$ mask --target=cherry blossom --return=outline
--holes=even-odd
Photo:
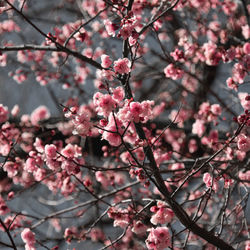
[[[170,246],[171,244],[171,239],[169,231],[167,227],[158,227],[156,228],[151,228],[147,239],[146,240],[146,244],[148,249],[158,250],[162,250]]]
[[[116,73],[123,74],[127,74],[131,71],[130,66],[131,68],[131,63],[128,58],[122,58],[124,59],[119,59],[115,61],[114,62],[114,69]]]
[[[249,126],[249,95],[248,91],[250,63],[250,32],[248,16],[250,5],[243,1],[230,0],[220,1],[191,0],[187,1],[131,0],[122,1],[62,0],[52,5],[46,0],[35,6],[28,1],[5,0],[0,3],[0,33],[2,38],[0,48],[1,83],[0,100],[0,225],[2,245],[26,249],[47,248],[55,250],[60,248],[155,249],[188,249],[194,245],[199,249],[249,249],[246,206],[250,177],[248,168],[250,147]]]

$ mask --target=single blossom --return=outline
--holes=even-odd
[[[34,247],[36,241],[35,238],[35,234],[28,228],[26,228],[22,231],[21,236],[21,237],[23,241],[27,246],[28,247],[32,248],[33,247]]]
[[[45,106],[41,106],[39,107],[32,112],[30,118],[32,124],[34,125],[38,125],[39,122],[43,120],[48,119],[50,117],[50,113],[47,107]]]
[[[6,121],[7,121],[8,117],[8,108],[4,106],[1,104],[0,105],[0,123],[2,123]]]
[[[109,56],[104,54],[104,55],[101,56],[101,66],[105,68],[109,68],[111,66],[112,62],[112,61]]]
[[[170,230],[166,227],[159,227],[155,228],[151,228],[147,239],[146,240],[146,244],[148,249],[158,250],[162,250],[170,246],[171,246],[171,239],[169,231]]]
[[[168,78],[170,78],[174,80],[180,79],[182,77],[184,73],[181,69],[177,68],[176,68],[174,64],[169,64],[164,70],[165,76]]]
[[[127,74],[131,71],[130,66],[131,68],[131,63],[128,58],[122,58],[124,59],[119,59],[114,62],[114,69],[116,73],[123,74]]]

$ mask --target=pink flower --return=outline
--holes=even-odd
[[[28,228],[26,228],[22,231],[21,236],[21,237],[23,241],[27,246],[28,244],[28,247],[34,247],[35,242],[36,242],[35,238],[35,234]]]
[[[248,93],[244,92],[245,93],[241,92],[239,93],[238,94],[242,107],[246,110],[250,110],[250,95]]]
[[[108,117],[108,116],[112,111],[115,107],[116,103],[114,99],[113,99],[111,95],[107,94],[103,94],[99,92],[97,92],[93,97],[95,108],[96,106],[96,111],[97,111],[99,115],[104,115],[102,116]]]
[[[140,116],[142,112],[142,110],[141,103],[137,102],[131,102],[129,106],[130,107],[130,111],[133,116],[135,122],[138,123],[140,120]]]
[[[250,37],[250,27],[247,25],[245,25],[241,27],[242,29],[242,33],[245,39],[249,39]]]
[[[209,42],[204,44],[203,46],[205,59],[207,65],[217,65],[219,62],[222,56],[220,52],[218,51],[217,50],[217,45],[210,41]]]
[[[128,58],[122,58],[124,59],[119,59],[114,62],[114,69],[116,73],[123,74],[127,74],[131,71],[130,66],[131,68],[131,63]]]
[[[49,145],[48,143],[45,147],[45,152],[46,158],[53,159],[55,159],[57,155],[57,151],[56,153],[57,149],[56,146],[52,144]]]
[[[156,207],[152,207],[154,208],[150,211],[154,210],[152,211],[156,212],[151,218],[151,223],[155,225],[159,224],[163,224],[171,222],[174,216],[174,211],[173,213],[172,209],[166,207],[166,204],[162,202],[158,202]]]
[[[77,145],[68,144],[65,148],[63,148],[61,152],[63,156],[67,157],[65,158],[69,158],[71,159],[75,157],[80,156],[81,153],[76,151],[79,151],[79,148],[78,150]]]
[[[0,67],[5,67],[7,64],[7,54],[4,54],[0,55]]]
[[[228,88],[232,89],[237,90],[238,86],[236,82],[234,81],[232,77],[230,77],[226,80],[227,86]]]
[[[237,147],[238,145],[239,150],[246,152],[248,152],[250,149],[250,137],[243,134],[242,134],[238,136]]]
[[[73,132],[73,134],[79,134],[81,136],[87,136],[91,130],[92,124],[90,121],[90,114],[86,111],[79,111],[79,113],[74,117],[73,122],[75,129]]]
[[[217,116],[221,114],[222,110],[219,104],[215,104],[211,105],[210,109],[211,107],[211,111],[214,115],[218,115]]]
[[[118,87],[114,89],[113,90],[113,98],[119,102],[123,100],[125,96],[125,95],[124,91],[122,87]]]
[[[146,240],[146,245],[148,249],[158,250],[162,250],[170,246],[171,244],[171,240],[169,230],[167,227],[158,227],[156,228],[151,228],[147,239]]]
[[[203,180],[206,185],[207,188],[211,188],[212,186],[212,189],[216,192],[217,192],[219,187],[218,182],[214,177],[213,179],[209,173],[205,173],[203,176]]]
[[[102,78],[106,78],[107,80],[112,81],[114,79],[115,73],[113,71],[109,70],[102,70],[101,72],[101,76]],[[103,85],[102,83],[101,87]]]
[[[104,131],[102,137],[102,138],[108,141],[110,145],[117,147],[118,146],[121,144],[121,136],[117,133],[115,131],[116,131],[116,127],[114,124],[114,126],[107,128],[111,131],[114,131],[114,132],[115,133]]]
[[[183,62],[184,56],[184,52],[183,51],[178,49],[177,47],[175,50],[175,51],[170,53],[171,56],[173,57],[175,61],[181,61],[182,60]]]
[[[249,55],[250,53],[250,42],[246,42],[243,46],[243,52],[247,55]]]
[[[80,168],[74,161],[70,160],[64,160],[62,163],[61,168],[67,171],[68,175],[74,174],[75,175],[79,173],[80,172]]]
[[[112,61],[109,56],[104,54],[104,55],[101,56],[101,66],[104,68],[109,68],[112,63]]]
[[[134,221],[132,231],[133,232],[136,234],[141,235],[145,233],[147,229],[147,226],[143,223],[140,221]]]
[[[109,35],[114,37],[115,35],[115,30],[117,29],[115,24],[114,24],[109,20],[105,19],[107,20],[104,20],[104,25],[107,31],[107,32]]]
[[[250,250],[250,241],[247,241],[245,244],[245,250]]]
[[[234,66],[232,70],[232,75],[233,73],[232,77],[234,81],[240,84],[242,84],[244,81],[245,76],[246,78],[247,72],[247,71],[244,64],[241,62],[234,64]]]
[[[169,64],[164,70],[165,76],[168,78],[170,78],[174,80],[180,79],[183,76],[184,72],[182,70],[175,67],[174,64]]]
[[[11,115],[13,116],[17,116],[20,110],[19,106],[18,105],[14,105],[14,106],[11,111]]]
[[[48,108],[45,106],[41,106],[39,107],[33,111],[30,117],[31,123],[34,125],[38,125],[38,123],[42,120],[48,119],[50,116],[50,114]]]
[[[1,104],[0,105],[0,123],[2,123],[6,121],[7,121],[8,117],[8,108],[4,106]]]
[[[34,158],[30,158],[30,156],[26,161],[24,166],[24,170],[25,170],[30,173],[31,173],[37,170],[38,166],[37,168],[37,163],[35,159]]]
[[[192,128],[192,133],[195,134],[196,134],[200,137],[202,136],[205,131],[205,129],[206,129],[203,121],[198,119],[194,122],[196,123],[193,123]]]

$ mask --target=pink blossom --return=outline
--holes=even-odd
[[[122,87],[118,87],[114,89],[112,89],[113,93],[113,98],[119,102],[123,100],[125,96],[125,95],[124,91]]]
[[[125,40],[129,38],[131,36],[134,29],[133,26],[129,25],[125,25],[127,24],[123,25],[119,32],[119,35],[122,36],[123,39]]]
[[[176,47],[175,51],[170,53],[170,54],[174,59],[176,61],[183,61],[184,57],[184,52],[181,50],[177,48]]]
[[[142,108],[140,103],[138,102],[131,102],[129,106],[129,108],[135,122],[138,123],[140,120],[140,116],[142,112]]]
[[[246,40],[250,38],[250,27],[247,25],[245,25],[241,27],[242,29],[242,33],[244,37]]]
[[[87,136],[89,134],[92,127],[92,123],[90,122],[90,118],[91,118],[89,113],[85,110],[81,111],[81,109],[73,118],[73,122],[75,129],[73,132],[75,134],[79,134],[81,136]]]
[[[37,169],[33,172],[34,179],[37,181],[41,181],[45,178],[46,174],[46,170],[44,169],[39,168]]]
[[[105,239],[105,235],[103,231],[99,228],[93,228],[90,233],[90,237],[93,242],[104,241]]]
[[[101,76],[102,78],[106,78],[107,80],[112,81],[114,79],[115,73],[111,70],[102,70],[101,72]]]
[[[135,29],[139,24],[139,20],[137,16],[128,17],[127,15],[122,21],[122,26],[119,32],[118,36],[123,36],[121,37],[125,40],[129,38],[131,36],[136,32]]]
[[[250,137],[243,134],[242,134],[238,136],[238,140],[237,143],[238,149],[242,151],[247,152],[250,150]]]
[[[111,127],[108,127],[109,131],[113,131],[115,132],[111,132],[105,131],[103,133],[102,138],[108,141],[110,144],[111,145],[116,147],[120,145],[122,141],[121,142],[121,137],[116,131],[117,130],[115,125]]]
[[[7,121],[8,117],[8,112],[9,114],[8,110],[9,109],[1,104],[0,105],[0,123],[2,123],[6,121]]]
[[[111,66],[112,62],[112,61],[109,56],[104,54],[104,55],[101,56],[101,66],[104,68],[109,68]]]
[[[128,58],[122,58],[124,59],[119,59],[115,61],[114,62],[114,69],[116,73],[123,74],[127,74],[131,71],[130,66],[131,68],[131,63]]]
[[[189,144],[188,142],[188,147],[189,151],[191,154],[197,151],[198,149],[197,141],[194,139],[190,139]]]
[[[218,182],[214,177],[213,179],[209,173],[205,173],[203,176],[203,180],[206,185],[207,188],[211,188],[212,186],[212,189],[216,192],[217,192],[219,187]]]
[[[72,144],[68,144],[64,149],[62,149],[61,153],[63,153],[61,154],[67,158],[73,158],[75,155],[75,149],[73,145]]]
[[[246,42],[243,46],[243,52],[247,55],[249,55],[250,53],[250,42]]]
[[[0,53],[0,67],[5,67],[7,64],[7,54],[3,54],[1,55]]]
[[[170,246],[171,244],[171,239],[170,235],[169,230],[167,227],[159,227],[155,228],[151,228],[147,239],[146,240],[146,244],[148,249],[158,250],[162,250]]]
[[[108,216],[113,219],[114,219],[114,227],[118,226],[122,228],[126,228],[124,227],[128,226],[130,220],[129,218],[129,214],[127,209],[123,209],[115,207],[110,207],[108,211]]]
[[[55,159],[57,155],[57,151],[56,153],[57,149],[56,146],[52,144],[49,145],[48,143],[45,147],[45,154],[47,158],[51,159]]]
[[[109,35],[114,37],[115,36],[115,32],[117,28],[116,29],[116,25],[111,22],[111,21],[107,19],[105,20],[104,21],[104,25]]]
[[[107,189],[108,186],[110,186],[110,183],[106,175],[101,171],[97,171],[95,174],[96,180],[101,183],[104,189]]]
[[[221,58],[221,54],[218,50],[217,52],[217,45],[210,41],[211,42],[206,43],[203,45],[205,60],[206,60],[206,64],[211,65],[217,65],[219,62]]]
[[[26,161],[24,166],[24,170],[28,171],[27,172],[31,173],[37,170],[38,167],[37,164],[36,160],[34,158],[30,158],[30,156]]]
[[[175,67],[174,64],[169,64],[164,70],[165,76],[168,78],[170,78],[174,80],[180,79],[183,76],[184,72],[182,70]]]
[[[116,103],[114,99],[113,99],[111,95],[107,94],[103,94],[99,92],[97,92],[93,97],[93,101],[97,111],[99,115],[104,115],[102,116],[108,117],[111,112],[115,107]]]
[[[14,163],[10,161],[7,161],[4,166],[3,168],[5,172],[6,171],[7,173],[9,178],[12,178],[18,174],[18,171],[19,167],[17,163]]]
[[[142,235],[146,232],[147,228],[147,226],[141,221],[134,221],[133,225],[132,232],[136,233],[134,234]]]
[[[78,235],[78,231],[76,227],[72,226],[73,227],[67,228],[65,229],[64,233],[64,237],[68,243],[70,243],[73,237],[77,237]]]
[[[244,81],[245,76],[246,78],[247,72],[247,71],[243,63],[241,62],[234,64],[234,66],[232,70],[232,77],[234,81],[240,84],[242,84]]]
[[[38,123],[42,120],[48,119],[50,116],[50,114],[48,108],[45,106],[41,106],[39,107],[32,112],[30,118],[32,124],[34,125],[38,125]]]
[[[221,114],[222,110],[219,104],[215,104],[211,105],[210,109],[211,107],[211,111],[214,115],[218,115],[217,116]]]
[[[250,250],[250,241],[247,241],[245,244],[245,250]]]
[[[168,208],[164,202],[158,202],[156,207],[151,208],[151,212],[152,211],[156,213],[151,217],[151,223],[155,225],[160,224],[170,223],[172,220],[174,216],[174,211],[173,213],[172,209]]]
[[[226,82],[227,83],[227,87],[231,89],[233,89],[237,91],[238,87],[237,83],[234,81],[232,77],[229,77]]]
[[[196,134],[200,137],[202,136],[205,131],[205,129],[206,129],[203,121],[198,119],[194,122],[196,123],[193,123],[192,128],[192,133],[195,134]]]
[[[238,94],[242,107],[246,110],[250,110],[250,96],[249,94],[245,92],[243,93],[244,92],[239,92]]]
[[[28,247],[34,247],[36,241],[35,238],[35,234],[28,228],[26,228],[22,231],[21,236],[21,237],[23,241],[27,246],[28,244]]]
[[[79,173],[80,171],[80,167],[77,165],[75,161],[69,160],[64,160],[62,163],[61,168],[65,170],[66,170],[67,174],[69,175],[73,174],[75,175]]]
[[[129,38],[129,42],[130,46],[134,46],[138,41],[138,37],[136,37],[130,36]]]
[[[33,144],[34,146],[37,151],[37,152],[42,153],[44,152],[44,147],[41,139],[40,138],[36,138],[34,143]]]
[[[11,111],[11,115],[15,117],[16,116],[17,116],[20,110],[19,106],[18,105],[14,105],[14,106]]]
[[[223,62],[229,63],[230,62],[235,58],[236,54],[235,48],[231,48],[222,53],[222,58]]]

